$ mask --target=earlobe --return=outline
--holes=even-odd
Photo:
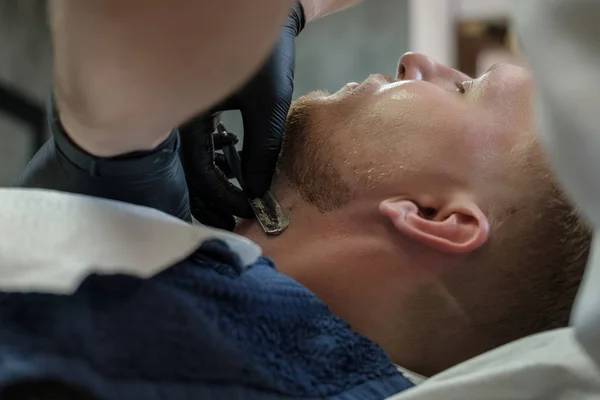
[[[476,203],[466,200],[452,202],[437,209],[429,207],[424,207],[413,201],[405,199],[391,199],[383,201],[380,205],[380,212],[390,220],[399,233],[422,244],[447,253],[471,253],[480,247],[487,241],[489,233],[489,224],[487,218]]]

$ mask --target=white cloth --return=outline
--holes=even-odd
[[[600,228],[600,11],[600,0],[519,0],[517,4],[514,20],[523,45],[524,54],[533,74],[539,92],[537,115],[540,127],[540,136],[547,150],[561,184],[596,229],[594,243],[584,282],[580,291],[572,319],[578,339],[595,360],[600,364],[600,238],[597,233]]]
[[[427,378],[419,374],[413,372],[405,368],[396,365],[397,368],[400,373],[413,384],[415,385],[419,385],[423,383]]]
[[[223,240],[238,254],[246,265],[253,263],[261,254],[260,247],[244,237],[200,225],[194,226],[156,210],[124,203],[45,190],[23,189],[0,189],[0,291],[33,291],[64,294],[73,292],[84,278],[93,272],[109,274],[121,272],[141,277],[149,277],[191,254],[205,240],[215,238]]]
[[[392,396],[387,400],[522,400],[526,399],[555,400],[600,400],[600,371],[575,338],[572,328],[565,328],[528,337],[486,353],[430,378],[420,385],[398,395]]]

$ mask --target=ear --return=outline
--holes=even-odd
[[[390,220],[398,232],[422,244],[446,253],[470,253],[477,249],[487,241],[489,233],[489,225],[488,220],[477,204],[469,200],[458,200],[437,209],[428,207],[423,207],[413,201],[405,199],[387,199],[380,204],[380,212]]]

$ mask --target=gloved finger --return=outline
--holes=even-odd
[[[296,1],[294,5],[287,21],[285,25],[285,28],[290,30],[296,36],[298,36],[304,28],[306,24],[306,20],[304,7],[300,1]]]
[[[223,154],[217,154],[219,153],[215,154],[215,164],[223,173],[228,179],[233,179],[236,177],[235,176]]]
[[[180,161],[183,167],[187,183],[190,208],[190,212],[195,219],[202,224],[218,228],[225,229],[231,225],[232,216],[222,215],[223,213],[213,209],[209,209],[209,206],[202,197],[204,190],[199,185],[197,177],[198,173],[195,160],[196,155],[197,137],[198,134],[205,135],[212,134],[214,127],[213,117],[205,115],[194,118],[196,132],[189,124],[179,128],[180,144]]]
[[[216,150],[222,150],[226,146],[231,146],[231,145],[235,146],[239,141],[236,135],[229,132],[225,134],[219,133],[213,134],[214,148]]]
[[[235,228],[235,220],[232,215],[209,207],[209,206],[204,200],[201,195],[202,191],[195,188],[190,187],[190,209],[193,216],[196,220],[202,224],[220,229],[231,231]]]
[[[204,168],[198,178],[199,185],[203,188],[204,196],[213,208],[227,211],[234,215],[244,218],[252,218],[253,214],[250,208],[246,194],[230,182],[222,171],[213,164]]]
[[[247,109],[242,112],[244,131],[244,138],[242,164],[243,177],[247,194],[251,197],[260,197],[270,188],[276,165],[282,145],[285,123],[291,101],[282,100],[269,110],[271,115],[265,115],[257,110]]]
[[[233,214],[243,218],[251,218],[253,214],[250,208],[246,195],[229,181],[226,176],[215,164],[215,156],[212,132],[208,134],[203,129],[207,125],[195,120],[180,128],[180,133],[185,155],[185,159],[190,161],[190,170],[187,174],[194,182],[209,208]]]

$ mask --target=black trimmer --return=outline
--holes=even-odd
[[[289,215],[284,211],[271,192],[267,191],[264,196],[248,200],[254,214],[265,234],[272,236],[279,235],[285,231],[289,225]],[[225,159],[233,175],[237,180],[243,190],[245,187],[242,174],[241,161],[239,154],[235,146],[237,142],[235,135],[227,131],[222,123],[218,122],[216,126],[215,139],[219,137],[218,141],[222,143],[221,148]],[[221,140],[229,137],[233,140]]]

